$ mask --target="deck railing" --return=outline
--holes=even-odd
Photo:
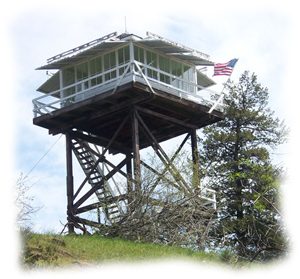
[[[130,61],[130,62],[123,64],[88,78],[41,96],[32,100],[34,108],[33,107],[34,117],[40,116],[44,114],[53,114],[53,112],[66,106],[82,101],[110,90],[115,91],[118,87],[131,81],[136,81],[144,84],[150,87],[150,89],[154,94],[155,89],[162,90],[179,97],[188,100],[204,105],[210,108],[213,107],[217,110],[222,111],[224,105],[220,101],[220,94],[216,92],[189,81],[182,78],[160,70],[149,65],[136,61]],[[96,79],[101,79],[102,82],[96,85],[92,85],[92,80]],[[107,75],[115,77],[104,80]]]
[[[209,206],[213,207],[214,210],[216,210],[216,191],[208,188],[202,188],[201,190],[200,188],[200,193],[199,197],[204,201],[203,205],[205,206]]]

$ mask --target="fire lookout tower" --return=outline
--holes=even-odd
[[[224,118],[221,102],[217,101],[220,96],[208,88],[216,83],[202,72],[203,67],[213,66],[208,55],[148,32],[146,38],[126,33],[119,35],[115,32],[108,35],[47,59],[47,65],[37,68],[41,70],[58,70],[36,90],[44,94],[33,100],[34,124],[49,130],[49,134],[55,135],[60,133],[65,134],[66,142],[67,195],[67,216],[69,223],[69,232],[73,231],[77,224],[94,226],[107,225],[117,222],[127,208],[132,193],[141,194],[141,166],[153,171],[158,181],[169,171],[174,170],[173,160],[187,141],[191,140],[193,162],[198,165],[196,130],[216,122]],[[161,173],[140,159],[140,150],[151,146],[166,168]],[[169,158],[160,143],[180,135],[186,135],[174,156]],[[73,174],[73,160],[72,151],[84,172],[85,177],[80,185],[74,185]],[[199,195],[205,205],[215,208],[215,192],[205,188]],[[176,176],[174,186],[186,193],[190,191],[188,186],[182,177]],[[114,178],[116,174],[124,178],[127,187],[120,187]],[[97,209],[96,218],[88,220],[83,214]],[[118,164],[106,158],[117,154],[122,158]],[[158,198],[153,196],[153,201],[158,202]]]

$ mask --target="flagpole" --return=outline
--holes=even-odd
[[[232,74],[236,64],[238,62],[239,58],[238,58],[232,69],[232,70],[223,88],[220,94],[220,97],[219,98],[210,109],[208,113],[210,114],[220,102],[225,94],[224,92],[223,94],[224,88],[225,90],[226,85],[230,78]]]

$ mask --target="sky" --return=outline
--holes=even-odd
[[[62,228],[61,222],[66,223],[65,148],[64,137],[48,135],[47,130],[33,125],[32,100],[40,95],[36,90],[47,78],[45,71],[35,71],[37,67],[45,65],[47,59],[55,55],[115,31],[119,34],[125,32],[125,16],[127,31],[145,38],[147,30],[154,33],[210,55],[210,60],[216,62],[226,62],[233,58],[239,58],[231,78],[237,82],[240,75],[246,70],[257,73],[259,83],[269,89],[269,103],[271,108],[280,119],[285,119],[286,123],[292,130],[289,144],[281,148],[274,159],[287,166],[291,178],[283,184],[284,196],[283,210],[290,235],[293,236],[295,231],[295,207],[299,190],[296,179],[296,162],[299,151],[296,141],[298,133],[296,126],[295,114],[300,104],[296,101],[298,73],[294,70],[297,63],[297,51],[299,45],[297,13],[292,1],[207,1],[191,1],[184,3],[177,1],[116,1],[104,4],[100,1],[87,1],[82,2],[68,1],[12,1],[8,4],[8,8],[1,10],[1,36],[5,38],[1,44],[2,63],[1,72],[4,100],[2,104],[1,117],[4,126],[2,140],[3,151],[2,156],[5,166],[2,171],[5,179],[3,183],[4,196],[10,212],[14,212],[12,189],[14,183],[21,174],[28,175],[28,184],[33,185],[27,195],[35,197],[33,205],[42,207],[34,220],[36,230],[42,232],[52,231],[59,232]],[[227,80],[222,77],[213,77],[220,87]],[[15,227],[13,217],[4,217],[11,228]],[[79,182],[81,172],[75,169]]]

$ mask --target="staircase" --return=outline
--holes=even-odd
[[[119,208],[118,203],[113,201],[113,197],[115,197],[114,192],[110,186],[107,180],[95,193],[100,203],[103,204],[103,213],[105,213],[105,223],[107,222],[112,223],[117,222],[121,212],[121,208]],[[90,148],[89,143],[83,140],[77,139],[72,139],[72,148],[75,155],[81,167],[86,175],[88,175],[95,165],[98,159],[95,154],[99,153]],[[98,186],[102,179],[105,175],[103,169],[102,170],[99,163],[95,169],[92,172],[88,180],[89,184],[93,187]]]

